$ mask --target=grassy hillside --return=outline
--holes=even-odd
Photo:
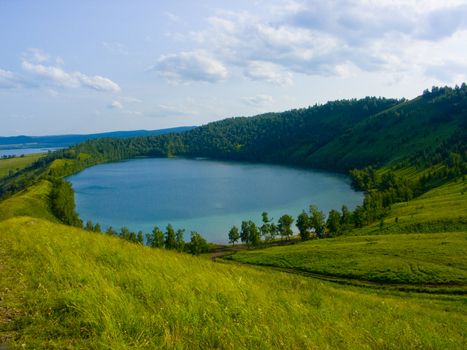
[[[374,349],[457,349],[465,347],[467,274],[466,164],[467,88],[465,84],[460,89],[437,88],[411,101],[372,98],[333,102],[308,108],[247,118],[233,118],[209,124],[183,133],[122,139],[91,140],[69,149],[48,154],[11,176],[0,178],[0,257],[0,346],[5,342],[10,348],[51,349],[197,348]],[[222,264],[167,250],[152,249],[120,239],[61,225],[59,221],[82,227],[75,213],[72,188],[63,177],[99,163],[130,158],[139,156],[206,156],[216,158],[287,163],[345,172],[352,167],[379,166],[355,172],[367,194],[360,211],[355,210],[344,224],[344,236],[281,247],[239,252],[230,258],[244,264]]]
[[[412,200],[392,205],[390,211],[381,221],[377,221],[367,226],[357,229],[353,229],[349,234],[356,235],[365,235],[399,233],[436,232],[467,232],[467,181],[461,178],[457,178],[431,190]]]
[[[22,169],[28,166],[44,155],[42,154],[32,154],[30,155],[26,155],[22,157],[17,157],[4,159],[0,159],[0,178]]]
[[[278,272],[215,263],[186,255],[152,249],[128,243],[120,239],[94,234],[34,218],[23,217],[0,222],[0,343],[5,342],[12,348],[41,349],[72,349],[175,348],[224,348],[228,349],[279,348],[399,349],[403,348],[444,349],[459,349],[465,344],[466,308],[462,298],[380,293],[353,287],[344,287]]]
[[[52,189],[52,183],[46,180],[42,180],[36,184],[24,190],[5,200],[0,202],[0,221],[19,216],[27,216],[49,220],[53,222],[58,222],[58,220],[52,213],[50,205],[50,196]]]
[[[425,234],[406,234],[371,236],[351,236],[305,242],[291,246],[274,247],[266,249],[249,251],[242,251],[229,257],[234,260],[245,263],[289,268],[329,276],[334,276],[358,280],[418,286],[428,285],[433,286],[438,285],[446,290],[451,286],[453,291],[467,291],[467,235],[463,233],[427,233]]]

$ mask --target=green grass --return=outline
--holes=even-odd
[[[384,218],[382,229],[377,221],[371,225],[358,229],[352,230],[352,234],[358,235],[379,234],[419,232],[431,232],[450,231],[467,232],[467,181],[463,180],[459,178],[429,191],[422,195],[408,202],[396,204],[392,206],[388,216]]]
[[[397,284],[430,285],[454,285],[456,290],[462,289],[467,292],[467,233],[439,233],[437,234],[406,234],[371,236],[351,236],[305,242],[289,246],[274,247],[260,250],[242,251],[230,256],[230,259],[244,263],[273,266],[294,269],[329,276],[334,276],[359,280]]]
[[[9,175],[10,172],[15,172],[24,168],[31,164],[38,159],[44,156],[44,154],[32,154],[30,155],[26,155],[23,157],[18,157],[6,159],[0,159],[0,178]]]
[[[51,213],[49,203],[49,197],[52,187],[51,182],[43,180],[25,190],[20,192],[9,198],[0,202],[0,221],[19,216],[27,216],[46,219],[54,222],[58,222],[58,219]]]
[[[16,218],[0,223],[0,340],[13,349],[123,349],[131,347],[141,349],[163,348],[288,349],[320,349],[325,348],[348,349],[460,349],[464,346],[467,323],[465,300],[457,296],[445,297],[377,292],[361,288],[337,286],[330,283],[274,271],[259,270],[251,267],[215,263],[183,254],[151,249],[120,240],[33,218]]]

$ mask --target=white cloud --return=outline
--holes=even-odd
[[[79,72],[67,72],[60,67],[55,66],[39,64],[32,63],[24,59],[22,63],[22,68],[26,71],[39,77],[47,81],[50,81],[58,86],[70,88],[76,88],[83,87],[93,89],[99,91],[120,92],[120,86],[108,78],[96,75],[94,76],[89,76]]]
[[[270,62],[264,61],[252,61],[247,66],[244,71],[244,75],[252,80],[266,81],[273,84],[280,85],[284,86],[292,84],[292,77],[291,73],[285,71],[278,65]]]
[[[267,95],[263,94],[261,94],[254,96],[250,97],[246,97],[242,98],[242,101],[246,104],[255,107],[267,107],[272,104],[274,100],[272,96]]]
[[[224,80],[227,78],[228,74],[226,67],[219,61],[205,51],[191,51],[189,52],[182,52],[178,54],[171,54],[161,56],[153,69],[163,76],[169,81],[175,83],[198,82],[216,82]]]
[[[24,80],[19,76],[13,72],[1,69],[0,70],[0,88],[7,89],[18,88],[24,86],[25,84]]]
[[[109,106],[109,108],[114,109],[122,110],[123,109],[123,105],[120,101],[116,100],[114,100]]]
[[[29,48],[23,55],[24,58],[37,63],[43,63],[48,61],[50,57],[49,55],[42,50],[37,48]]]
[[[380,72],[394,74],[403,74],[409,72],[422,72],[430,65],[433,58],[440,60],[461,58],[467,55],[467,48],[455,57],[449,57],[451,50],[441,50],[435,48],[467,30],[467,4],[465,0],[351,0],[333,1],[304,0],[300,1],[284,1],[270,5],[262,5],[262,12],[257,16],[250,13],[220,10],[206,19],[207,27],[202,30],[186,33],[185,39],[198,45],[198,49],[211,56],[215,55],[217,61],[225,67],[239,67],[246,77],[275,84],[290,85],[292,73],[319,76],[336,76],[347,77],[359,72]],[[428,54],[423,57],[412,55],[414,46]],[[180,78],[177,73],[169,72],[175,76],[176,80]]]

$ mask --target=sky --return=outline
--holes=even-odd
[[[432,85],[455,85],[467,81],[467,0],[283,0],[190,1],[108,0],[0,0],[0,136],[87,133],[121,130],[156,129],[187,125],[202,125],[214,120],[304,107],[332,100],[373,96],[413,98]]]

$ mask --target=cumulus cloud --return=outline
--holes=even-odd
[[[270,83],[283,86],[292,84],[292,76],[289,72],[283,71],[285,70],[278,65],[270,62],[264,61],[251,61],[245,69],[244,71],[244,75],[252,80],[259,80],[266,81]]]
[[[441,58],[447,54],[434,47],[467,30],[467,3],[461,0],[352,0],[330,1],[309,0],[293,1],[288,0],[265,7],[260,15],[250,13],[219,10],[207,19],[207,27],[202,30],[187,33],[185,37],[206,55],[211,57],[215,56],[218,64],[224,67],[238,67],[245,77],[274,84],[285,85],[292,83],[292,73],[322,76],[347,76],[361,71],[393,73],[421,69],[429,65],[431,56]],[[178,81],[187,76],[189,80],[202,80],[196,72],[193,77],[189,75],[186,52],[162,57],[159,63],[168,77]],[[428,57],[413,57],[411,47],[418,47],[429,53]],[[193,67],[195,72],[201,71],[197,67]]]
[[[22,78],[16,74],[10,71],[0,69],[0,88],[5,89],[10,89],[17,88],[25,86],[25,82],[23,78]]]
[[[120,92],[120,86],[108,78],[97,75],[91,76],[78,72],[67,72],[63,69],[61,67],[30,62],[24,59],[22,63],[22,68],[26,71],[40,78],[53,83],[56,85],[61,87],[74,88],[84,87],[99,91]]]
[[[224,80],[227,78],[228,74],[226,67],[211,55],[204,51],[190,51],[177,54],[162,55],[152,69],[166,78],[168,81],[176,83],[197,82],[216,82]]]

